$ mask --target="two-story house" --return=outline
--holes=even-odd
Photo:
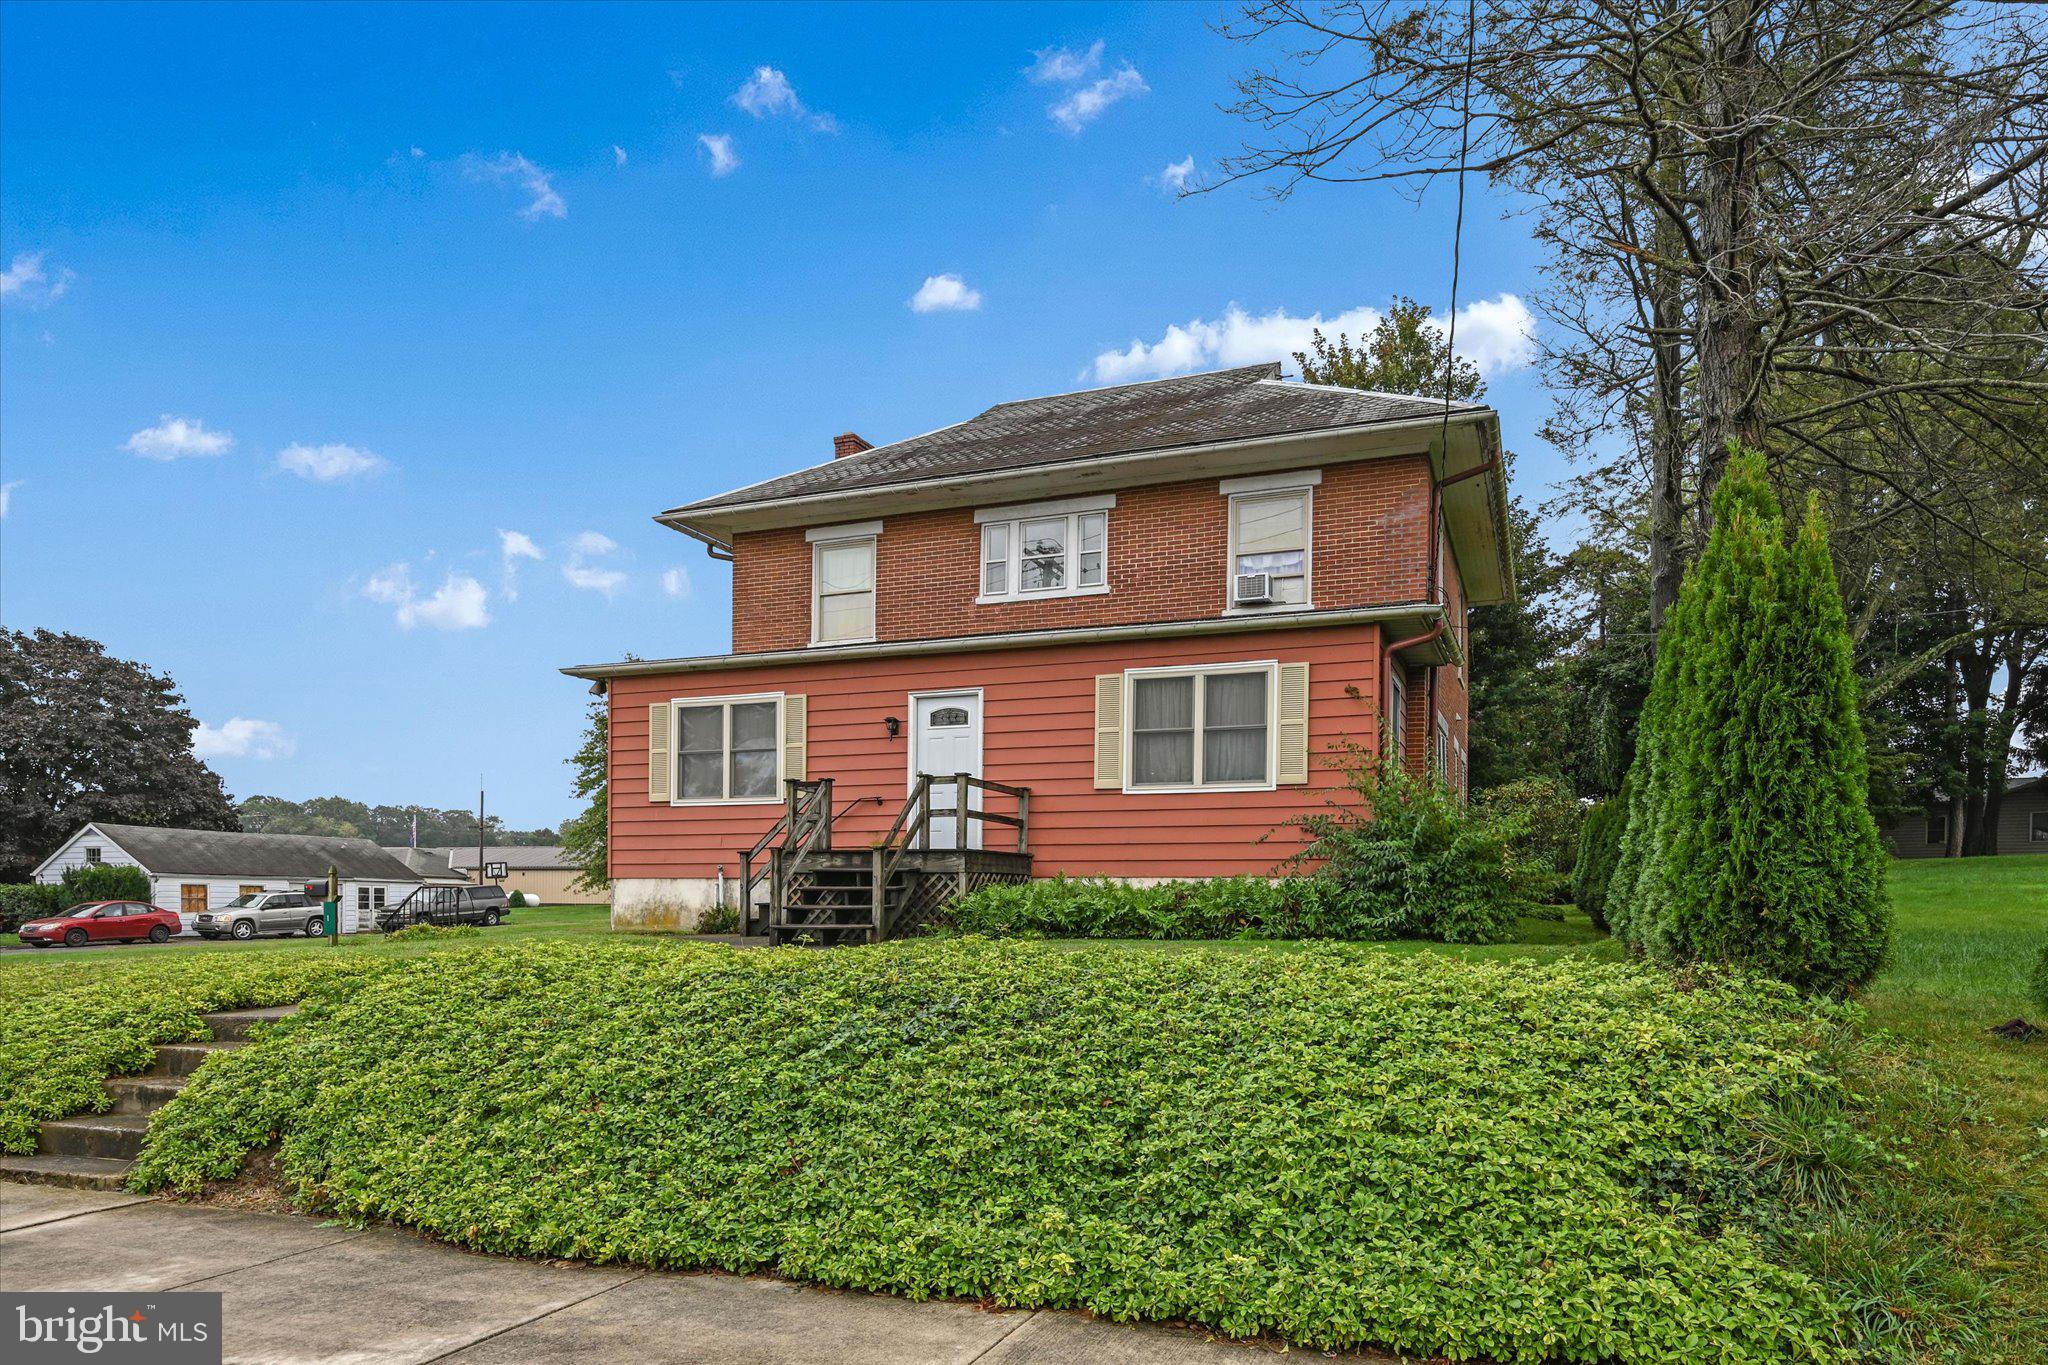
[[[1467,608],[1513,596],[1498,419],[1488,407],[1282,381],[1275,364],[1000,404],[964,422],[880,447],[842,434],[829,462],[672,509],[657,518],[733,565],[733,652],[568,668],[610,695],[610,850],[617,926],[689,925],[711,905],[771,906],[767,919],[849,928],[849,939],[905,928],[916,905],[978,881],[1060,873],[1145,879],[1270,872],[1299,844],[1284,822],[1321,806],[1342,780],[1328,758],[1348,741],[1378,752],[1384,721],[1408,764],[1465,780]]]

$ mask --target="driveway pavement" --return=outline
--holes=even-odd
[[[554,1365],[558,1362],[719,1362],[723,1365],[916,1365],[921,1362],[998,1365],[1194,1365],[1247,1362],[1271,1348],[1210,1340],[1194,1330],[1107,1323],[1064,1312],[1005,1310],[818,1289],[766,1277],[662,1273],[484,1256],[387,1228],[356,1229],[289,1215],[242,1212],[139,1198],[0,1182],[0,1290],[221,1291],[227,1361],[334,1362],[368,1365],[448,1361],[468,1365]]]

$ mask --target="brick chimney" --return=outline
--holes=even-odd
[[[833,441],[834,459],[844,458],[873,449],[872,444],[854,432],[845,432],[836,436]]]

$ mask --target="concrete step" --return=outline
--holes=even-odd
[[[214,1041],[233,1041],[247,1039],[251,1026],[274,1022],[296,1011],[296,1006],[274,1007],[209,1013],[201,1016],[208,1025]]]
[[[109,1078],[103,1086],[115,1100],[109,1112],[116,1114],[152,1114],[180,1092],[186,1083],[185,1076],[124,1076]]]
[[[238,1040],[225,1042],[173,1044],[159,1045],[156,1049],[157,1064],[147,1075],[153,1078],[189,1076],[208,1057],[219,1051],[239,1046]]]
[[[99,1190],[118,1190],[123,1188],[133,1164],[131,1160],[97,1157],[39,1153],[34,1155],[0,1156],[0,1178],[18,1181]]]
[[[39,1152],[43,1154],[126,1159],[131,1160],[139,1155],[150,1117],[146,1114],[92,1114],[42,1122],[39,1126]]]

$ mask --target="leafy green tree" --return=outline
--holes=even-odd
[[[589,803],[582,813],[562,825],[561,842],[567,859],[581,870],[572,888],[596,893],[609,887],[608,831],[608,698],[600,697],[592,700],[582,741],[568,762],[574,772],[573,789],[575,796]]]
[[[1623,937],[1659,961],[1730,963],[1769,973],[1807,991],[1838,992],[1865,984],[1882,965],[1892,931],[1882,849],[1868,807],[1868,774],[1848,626],[1817,505],[1790,541],[1759,455],[1738,452],[1715,496],[1715,527],[1660,636],[1657,673],[1639,743],[1622,862],[1610,891],[1609,915]]]
[[[259,794],[243,801],[238,808],[244,829],[259,832],[366,838],[383,846],[404,846],[412,843],[415,830],[420,847],[473,846],[477,843],[477,824],[474,810],[436,808],[420,805],[371,805],[337,796],[297,801]],[[485,838],[492,845],[531,846],[555,845],[558,832],[548,827],[525,830],[509,829],[498,815],[486,815]]]
[[[1475,365],[1462,357],[1450,361],[1450,344],[1443,328],[1430,324],[1431,308],[1404,296],[1396,296],[1369,336],[1361,337],[1356,348],[1342,332],[1332,344],[1318,329],[1312,332],[1311,351],[1293,353],[1305,382],[1392,393],[1442,398],[1445,391],[1448,362],[1451,397],[1468,402],[1482,397],[1486,387]]]
[[[1565,564],[1550,553],[1535,516],[1517,496],[1509,498],[1508,523],[1518,589],[1515,601],[1470,610],[1468,655],[1470,787],[1476,792],[1539,778],[1568,776],[1575,751],[1568,649],[1571,634],[1558,608]]]
[[[191,750],[196,723],[171,679],[140,664],[110,657],[99,642],[63,632],[0,630],[0,881],[21,880],[80,825],[94,820],[168,827],[233,830],[240,825],[219,779]]]

